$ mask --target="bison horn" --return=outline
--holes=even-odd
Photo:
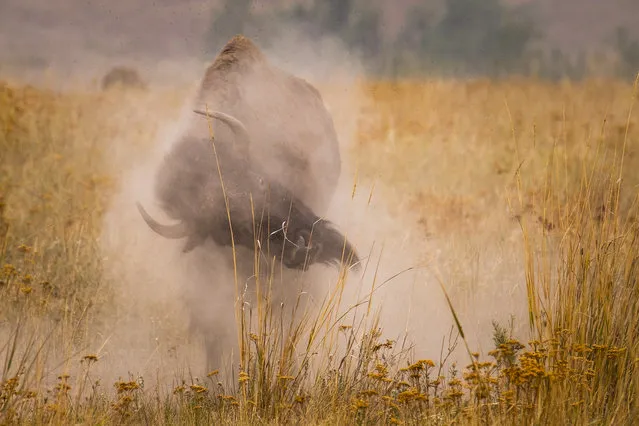
[[[189,232],[186,225],[184,223],[180,223],[173,225],[165,225],[161,224],[154,219],[149,215],[141,204],[138,201],[136,204],[139,212],[149,227],[158,234],[166,238],[173,239],[178,239],[183,238],[189,236]]]
[[[305,248],[307,249],[311,247],[311,233],[307,230],[301,230],[299,234],[297,239],[296,244],[299,248]]]
[[[217,111],[209,111],[211,112],[195,109],[194,112],[209,118],[213,118],[218,119],[222,121],[228,125],[238,139],[238,143],[242,149],[248,149],[250,142],[250,137],[248,131],[245,126],[241,121],[234,117],[230,115]]]

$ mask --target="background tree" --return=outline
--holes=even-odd
[[[329,34],[339,34],[344,32],[348,29],[350,15],[353,12],[354,0],[325,0],[323,1],[315,1],[313,5],[314,14],[317,18],[317,22],[324,31]]]
[[[334,37],[342,41],[351,52],[359,54],[369,71],[377,71],[383,62],[383,51],[384,40],[381,32],[382,18],[381,10],[375,1],[340,0],[316,0],[307,6],[299,5],[292,8],[288,16],[297,24],[301,23],[306,26],[311,37],[321,37],[325,36]]]
[[[208,54],[217,52],[230,38],[239,33],[244,33],[248,27],[251,20],[251,0],[227,0],[223,2],[221,9],[216,8],[212,13],[211,25],[205,37],[205,45],[206,53]]]
[[[403,29],[396,39],[397,51],[401,53],[404,62],[409,57],[408,52],[418,56],[419,60],[415,61],[425,67],[431,72],[462,76],[477,75],[498,75],[503,73],[516,72],[527,73],[529,66],[529,53],[527,49],[537,34],[532,16],[532,10],[521,7],[516,8],[503,5],[499,0],[446,0],[443,16],[436,21],[434,13],[423,6],[418,6],[409,11]]]
[[[435,13],[426,5],[418,5],[409,10],[405,17],[404,24],[392,44],[392,48],[387,54],[392,56],[391,62],[392,66],[388,71],[394,78],[403,75],[419,74],[428,70],[434,69],[431,59],[433,49],[435,18]]]
[[[628,32],[627,28],[619,27],[616,32],[615,43],[615,47],[620,59],[620,63],[618,69],[619,76],[625,79],[634,80],[639,72],[639,42],[636,40],[632,40]]]

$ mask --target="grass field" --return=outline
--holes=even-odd
[[[345,173],[333,213],[365,253],[371,240],[388,239],[387,264],[367,264],[368,277],[358,281],[337,276],[323,305],[290,328],[278,325],[279,314],[259,304],[255,329],[239,322],[242,363],[230,379],[217,379],[224,372],[194,373],[201,348],[196,338],[188,335],[183,306],[158,274],[180,276],[161,265],[171,264],[133,215],[115,214],[137,190],[131,173],[142,159],[156,158],[160,141],[169,140],[190,87],[147,92],[56,92],[0,82],[0,422],[10,424],[175,424],[276,424],[631,424],[639,415],[639,234],[639,116],[636,87],[617,81],[593,80],[570,84],[514,79],[503,81],[359,81],[351,87],[318,84],[333,114],[344,147]],[[429,283],[410,295],[393,286],[392,277],[408,265],[425,270],[417,279]],[[363,288],[362,314],[347,321],[341,313],[359,299],[348,296],[358,284]],[[348,200],[359,197],[362,203],[352,211],[384,211],[365,219],[349,212]],[[406,329],[416,346],[412,349],[387,328]],[[396,318],[410,309],[418,324],[404,325]],[[382,282],[387,299],[380,301],[372,290]]]

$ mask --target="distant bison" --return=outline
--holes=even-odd
[[[147,90],[147,85],[143,80],[136,69],[124,66],[116,66],[109,71],[102,79],[101,86],[103,91],[115,87],[132,88],[144,90]]]

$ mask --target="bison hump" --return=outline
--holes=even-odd
[[[205,74],[205,82],[210,78],[215,78],[220,72],[237,71],[249,71],[254,67],[258,65],[266,64],[267,60],[265,56],[257,46],[248,38],[242,35],[236,35],[226,43],[217,56],[212,64],[208,68]]]
[[[207,68],[201,81],[198,96],[198,103],[206,102],[215,104],[233,102],[239,98],[239,81],[259,69],[265,69],[269,67],[266,57],[252,41],[243,35],[236,35],[225,44],[211,65]]]

